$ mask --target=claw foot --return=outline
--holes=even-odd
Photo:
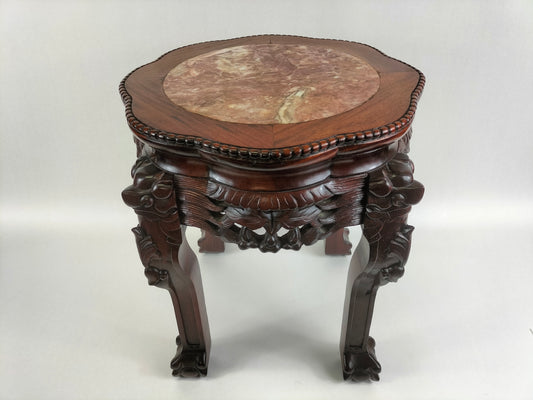
[[[356,382],[367,381],[379,381],[379,374],[381,371],[381,367],[375,356],[375,342],[373,338],[369,337],[368,339],[366,351],[358,350],[350,351],[345,349],[343,356],[343,372],[344,380],[351,380]]]
[[[176,338],[177,350],[176,354],[170,364],[173,376],[188,377],[199,377],[207,375],[207,363],[205,350],[195,350],[185,349],[179,336]]]

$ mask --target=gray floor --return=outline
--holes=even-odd
[[[187,398],[267,399],[271,398],[312,399],[359,397],[363,398],[448,399],[454,398],[529,399],[533,391],[530,374],[533,369],[533,339],[531,313],[533,272],[531,268],[533,231],[530,227],[519,229],[435,229],[419,226],[415,232],[414,243],[406,274],[397,284],[385,286],[379,291],[372,331],[383,370],[379,384],[346,384],[341,378],[338,345],[348,257],[324,257],[321,244],[296,252],[263,255],[254,250],[244,252],[230,246],[224,255],[200,255],[213,341],[209,377],[198,381],[172,378],[168,362],[173,355],[176,330],[167,292],[147,286],[131,235],[124,230],[109,228],[104,234],[88,229],[74,232],[68,230],[23,232],[15,230],[3,231],[0,252],[0,302],[1,328],[0,399],[112,398],[116,399]],[[200,233],[192,229],[190,242],[194,244]]]

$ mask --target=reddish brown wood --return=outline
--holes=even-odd
[[[150,285],[154,285],[168,290],[171,297],[180,334],[176,340],[178,350],[171,364],[174,375],[185,376],[197,376],[206,375],[210,348],[210,336],[200,274],[196,257],[188,245],[185,234],[185,226],[181,225],[172,175],[160,170],[146,157],[141,155],[132,171],[134,183],[123,191],[122,195],[126,204],[134,209],[139,217],[139,225],[133,229],[141,259],[145,267],[145,274]]]
[[[220,253],[224,252],[225,248],[224,242],[217,236],[208,231],[202,230],[202,234],[200,239],[198,240],[199,252],[204,253]]]
[[[325,242],[325,254],[330,255],[347,255],[351,254],[351,249],[352,245],[349,240],[349,231],[347,228],[343,228],[326,237]],[[202,230],[201,238],[198,240],[199,252],[204,253],[222,253],[225,249],[224,242],[217,236],[207,231]]]
[[[424,190],[423,186],[413,178],[414,167],[407,155],[408,135],[400,143],[398,154],[381,168],[369,173],[368,195],[363,220],[363,235],[352,258],[349,270],[343,319],[340,349],[343,362],[343,370],[344,378],[356,381],[365,380],[379,380],[380,365],[375,356],[375,341],[369,334],[375,298],[378,287],[387,283],[396,281],[404,274],[404,267],[410,251],[411,235],[414,228],[407,224],[407,216],[412,206],[421,200]]]
[[[422,198],[423,187],[413,179],[413,165],[407,156],[411,124],[424,81],[421,72],[366,45],[341,41],[267,35],[198,44],[169,52],[158,60],[136,70],[125,78],[120,88],[126,107],[127,120],[135,136],[138,148],[138,160],[133,170],[134,183],[123,192],[124,201],[139,215],[139,226],[134,229],[140,254],[149,283],[168,289],[173,301],[179,330],[178,351],[171,365],[175,376],[199,376],[207,374],[210,338],[198,264],[183,235],[184,226],[195,226],[205,231],[199,245],[201,251],[223,251],[223,241],[235,243],[241,248],[257,248],[264,252],[298,248],[326,238],[326,251],[331,254],[350,254],[345,227],[363,225],[363,236],[353,256],[349,273],[342,329],[341,354],[345,380],[377,380],[380,367],[374,352],[375,343],[369,334],[374,299],[379,286],[400,277],[408,257],[412,227],[406,223],[410,207]],[[378,71],[381,79],[378,92],[366,102],[352,110],[326,118],[300,123],[259,125],[223,122],[189,112],[169,101],[162,91],[162,82],[167,72],[181,61],[216,49],[250,43],[284,43],[328,46],[363,58]]]
[[[331,235],[326,238],[325,243],[325,253],[328,255],[347,255],[351,254],[352,245],[349,240],[349,231],[346,227],[342,229],[338,230]]]

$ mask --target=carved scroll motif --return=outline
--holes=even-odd
[[[139,217],[140,224],[133,231],[135,235],[138,249],[150,285],[164,286],[168,276],[168,269],[172,263],[172,254],[176,253],[182,241],[181,232],[181,227],[172,176],[158,169],[147,156],[141,156],[137,161],[132,170],[134,183],[123,191],[122,195],[126,204],[134,209]]]
[[[375,342],[369,335],[370,326],[375,298],[379,286],[398,280],[404,274],[404,267],[410,251],[411,235],[414,228],[407,224],[407,217],[412,206],[421,200],[424,190],[423,186],[413,179],[414,166],[407,155],[409,139],[409,132],[398,142],[398,152],[395,157],[379,169],[369,173],[365,212],[362,223],[364,237],[358,247],[350,268],[347,299],[343,320],[343,333],[341,341],[341,352],[344,378],[355,381],[378,380],[381,367],[375,356]]]
[[[132,170],[134,183],[121,193],[126,204],[134,209],[139,217],[139,226],[133,229],[144,270],[148,283],[168,290],[173,301],[175,314],[180,335],[177,339],[177,353],[170,363],[175,376],[205,376],[207,372],[208,357],[210,344],[209,331],[197,260],[182,234],[176,191],[172,174],[160,170],[152,161],[141,145],[139,149],[141,155]],[[189,306],[196,303],[195,307]]]
[[[213,233],[226,241],[237,244],[242,249],[257,248],[263,252],[276,252],[282,249],[298,250],[302,245],[310,245],[342,227],[358,224],[361,216],[362,187],[364,183],[364,174],[355,177],[332,179],[317,185],[303,189],[285,192],[256,192],[240,190],[217,182],[177,176],[182,222],[188,225],[192,225]]]
[[[414,228],[407,224],[407,218],[412,206],[420,201],[424,192],[424,187],[417,181],[413,179],[414,166],[406,153],[400,152],[382,168],[369,174],[369,187],[368,196],[363,224],[363,232],[369,243],[374,255],[374,265],[380,265],[380,284],[397,281],[404,274],[404,265],[407,260],[410,249],[411,235]],[[408,138],[400,145],[400,149],[404,151],[408,150]]]

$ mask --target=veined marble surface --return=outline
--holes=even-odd
[[[352,109],[364,103],[378,91],[380,79],[378,73],[367,63],[359,58],[327,47],[284,44],[258,44],[233,47],[206,53],[180,63],[167,74],[163,84],[164,92],[173,103],[189,111],[222,121],[253,124],[284,124],[301,122],[329,117]]]

